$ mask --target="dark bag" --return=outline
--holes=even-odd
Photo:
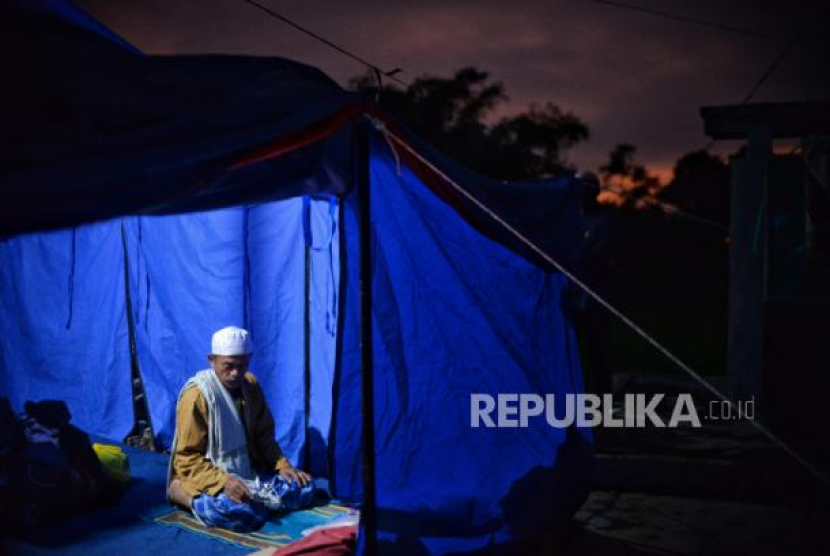
[[[0,416],[4,433],[0,435],[0,507],[1,527],[12,531],[84,512],[95,507],[115,503],[122,491],[106,474],[93,449],[88,435],[70,423],[71,416],[65,403],[60,401],[26,402],[24,415],[17,419],[7,400],[0,400]]]

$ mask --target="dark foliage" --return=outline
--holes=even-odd
[[[562,158],[564,151],[589,137],[589,128],[577,116],[549,102],[542,105],[531,105],[528,110],[490,122],[489,118],[500,104],[507,100],[503,84],[491,80],[488,73],[472,67],[459,69],[451,78],[427,76],[418,78],[405,90],[392,86],[382,86],[379,96],[381,105],[398,117],[421,137],[452,158],[485,175],[502,180],[521,180],[545,177],[573,170]],[[377,84],[372,74],[352,79],[351,87],[370,96],[377,94]]]

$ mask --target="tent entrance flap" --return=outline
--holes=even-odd
[[[365,396],[361,379],[366,368],[361,345],[361,322],[372,322],[372,390],[378,551],[444,554],[486,549],[555,525],[576,510],[588,494],[592,438],[588,429],[554,429],[541,420],[521,429],[471,428],[471,394],[539,392],[561,396],[583,390],[567,280],[561,273],[547,271],[473,227],[406,165],[398,167],[395,155],[380,133],[372,133],[369,158],[371,226],[361,226],[361,206],[367,199],[353,193],[344,198],[343,229],[345,249],[343,323],[337,390],[334,472],[338,495],[352,500],[366,497],[359,457],[361,446],[353,432],[360,427]],[[352,279],[360,275],[360,246],[369,244],[372,305],[370,318],[365,316],[360,302],[363,289]],[[575,221],[576,204],[560,207],[563,216]],[[368,228],[372,238],[360,236]]]

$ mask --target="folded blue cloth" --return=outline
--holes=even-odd
[[[314,481],[310,482],[303,487],[299,487],[297,483],[291,483],[287,481],[280,476],[275,475],[274,489],[281,499],[282,509],[291,511],[307,507],[313,504],[315,497],[322,494],[324,497],[328,497],[328,493],[319,488]]]
[[[260,528],[268,519],[270,510],[264,503],[257,500],[256,492],[254,500],[243,503],[235,502],[223,493],[213,496],[202,494],[194,498],[190,506],[194,514],[204,525],[224,528],[239,532],[249,532]],[[327,497],[328,493],[313,482],[301,487],[295,483],[290,483],[277,474],[265,481],[259,481],[263,488],[273,489],[279,499],[279,510],[291,511],[299,509],[312,505],[316,497],[321,495]]]
[[[193,499],[191,507],[194,514],[205,526],[220,527],[239,532],[249,532],[260,528],[266,521],[270,512],[264,505],[257,503],[239,503],[232,500],[224,492],[214,496],[203,494]]]

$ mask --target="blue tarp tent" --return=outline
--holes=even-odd
[[[230,324],[249,328],[256,344],[251,369],[260,378],[276,419],[278,440],[294,462],[330,479],[337,497],[360,502],[364,495],[361,471],[361,341],[370,331],[360,312],[360,280],[372,287],[371,330],[377,523],[381,549],[391,553],[460,553],[506,546],[568,517],[586,497],[590,439],[587,431],[555,429],[540,419],[521,429],[470,428],[471,393],[578,393],[582,387],[566,278],[538,261],[514,237],[448,184],[456,183],[565,265],[577,261],[579,188],[572,178],[511,184],[484,179],[454,164],[407,132],[379,108],[343,90],[317,70],[285,59],[230,56],[144,56],[70,4],[47,0],[6,5],[0,25],[11,96],[3,106],[4,129],[11,142],[0,153],[3,168],[0,255],[0,390],[19,409],[25,400],[65,399],[78,427],[120,441],[133,427],[131,363],[138,365],[158,443],[170,444],[177,392],[189,376],[204,366],[211,331]],[[387,129],[406,142],[407,149],[395,148]],[[369,227],[361,225],[361,211],[369,210]]]

